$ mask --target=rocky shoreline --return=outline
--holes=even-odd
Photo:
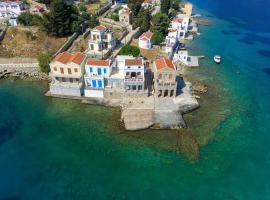
[[[39,71],[39,69],[31,68],[33,69],[23,69],[14,68],[10,69],[0,69],[0,79],[14,78],[15,79],[23,79],[32,78],[36,80],[50,80],[49,76],[46,74]]]

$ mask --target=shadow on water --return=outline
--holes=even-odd
[[[265,74],[270,75],[270,68],[265,68],[262,70]]]
[[[18,131],[21,126],[22,123],[19,116],[19,112],[16,110],[16,106],[10,101],[8,101],[2,100],[0,104],[0,109],[2,113],[2,115],[0,115],[0,145],[4,143],[14,137]]]
[[[268,50],[258,50],[258,53],[262,56],[269,58],[270,58],[270,51]]]

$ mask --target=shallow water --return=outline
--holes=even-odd
[[[185,117],[189,123],[190,129],[201,145],[206,145],[201,149],[199,161],[191,164],[187,159],[173,151],[164,150],[155,146],[160,141],[142,142],[126,135],[118,120],[120,116],[119,110],[79,104],[75,101],[48,98],[43,96],[47,86],[36,82],[26,81],[0,81],[0,199],[163,199],[270,199],[270,170],[269,136],[270,122],[269,64],[270,26],[268,20],[269,16],[267,0],[251,1],[232,1],[193,0],[198,6],[197,10],[213,22],[212,26],[200,28],[201,36],[190,45],[193,54],[206,55],[201,68],[191,71],[192,79],[204,81],[209,86],[209,92],[201,101],[202,108]],[[217,66],[211,61],[215,54],[222,54],[222,64]]]

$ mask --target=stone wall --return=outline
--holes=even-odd
[[[75,32],[77,33],[75,33],[70,37],[68,39],[62,47],[56,52],[54,56],[56,56],[60,53],[64,52],[64,51],[68,50],[68,49],[78,37],[79,35],[79,33]]]

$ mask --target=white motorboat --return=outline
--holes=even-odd
[[[214,61],[218,64],[222,63],[221,62],[221,56],[220,55],[216,55],[215,57],[214,55]]]

